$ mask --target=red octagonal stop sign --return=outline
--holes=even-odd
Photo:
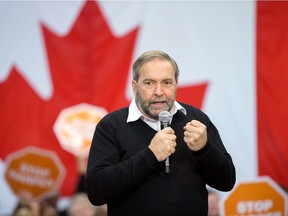
[[[5,174],[5,178],[8,184],[11,188],[15,195],[19,196],[23,196],[31,198],[39,198],[51,192],[58,191],[61,184],[63,180],[65,174],[65,170],[61,162],[58,157],[54,152],[33,147],[28,147],[8,155],[6,160],[7,164]]]

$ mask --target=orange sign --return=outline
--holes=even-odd
[[[254,182],[244,182],[237,185],[230,193],[224,202],[224,210],[222,215],[227,216],[287,216],[287,194],[271,179],[267,177],[263,177]]]
[[[62,147],[66,150],[75,155],[80,156],[87,155],[89,151],[93,135],[97,124],[107,113],[106,109],[83,103],[81,104],[67,108],[61,111],[54,125],[54,131]]]
[[[33,147],[28,147],[26,148],[8,155],[6,160],[7,164],[5,174],[5,178],[12,191],[18,196],[23,197],[35,198],[39,198],[43,196],[52,192],[58,191],[63,179],[65,173],[63,172],[65,171],[62,164],[57,156],[54,152],[41,149]]]

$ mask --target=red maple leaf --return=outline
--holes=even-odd
[[[0,84],[0,97],[1,109],[0,116],[1,122],[0,127],[1,135],[0,156],[4,161],[8,153],[10,153],[28,146],[34,146],[55,151],[66,168],[66,176],[63,184],[61,188],[61,195],[70,195],[74,192],[77,182],[78,174],[76,169],[75,158],[72,154],[64,150],[60,145],[53,131],[53,126],[61,110],[63,109],[83,102],[106,108],[108,112],[128,105],[129,101],[125,95],[129,69],[131,64],[131,59],[138,30],[137,28],[121,38],[117,38],[112,34],[106,21],[96,2],[88,1],[85,4],[71,30],[68,35],[61,37],[54,34],[43,24],[43,31],[49,62],[54,93],[49,100],[45,101],[39,98],[19,73],[17,68],[13,67],[7,80]],[[179,87],[178,92],[178,100],[193,104],[197,107],[201,107],[207,83],[196,86]]]

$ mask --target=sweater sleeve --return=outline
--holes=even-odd
[[[148,147],[136,152],[130,157],[128,159],[122,160],[121,155],[122,153],[117,139],[116,128],[117,126],[108,121],[100,121],[98,124],[94,134],[88,160],[86,183],[87,194],[92,204],[97,205],[101,205],[110,202],[112,202],[119,197],[123,197],[131,191],[147,178],[149,174],[155,167],[158,163],[157,159]]]
[[[234,186],[236,180],[236,176],[235,169],[232,159],[230,155],[226,150],[223,144],[217,129],[212,122],[209,122],[207,129],[208,136],[208,140],[206,146],[198,152],[194,152],[195,156],[197,157],[201,167],[202,172],[206,179],[207,184],[212,187],[218,190],[223,191],[230,191]]]

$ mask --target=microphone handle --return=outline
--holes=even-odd
[[[170,173],[170,161],[168,156],[165,161],[165,173]],[[169,126],[169,123],[165,122],[161,122],[161,130]]]
[[[165,161],[165,173],[170,173],[170,164],[169,157],[167,157]]]

